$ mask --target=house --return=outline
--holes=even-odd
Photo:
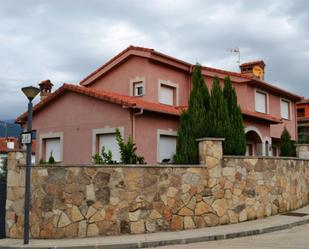
[[[309,136],[309,99],[304,99],[298,102],[297,103],[297,119],[298,135],[301,137],[305,135]]]
[[[18,150],[22,148],[22,145],[21,145],[19,140],[15,137],[0,137],[0,172],[1,170],[1,169],[4,165],[4,163],[8,156],[8,153],[13,150]],[[36,162],[35,161],[35,149],[36,145],[35,144],[35,140],[33,140],[32,147],[32,163]]]
[[[37,162],[41,159],[47,160],[52,153],[56,160],[65,163],[90,163],[92,155],[100,151],[102,145],[112,151],[115,160],[119,160],[120,156],[117,144],[115,140],[115,128],[119,128],[126,139],[130,134],[136,143],[139,154],[145,157],[146,162],[151,163],[161,162],[172,157],[175,152],[177,131],[181,111],[187,106],[192,85],[191,76],[194,65],[161,53],[152,49],[130,46],[100,67],[81,81],[79,85],[65,84],[50,95],[52,85],[47,81],[41,83],[40,88],[45,90],[40,94],[45,97],[34,108],[33,127],[37,132],[38,145],[36,149],[36,158]],[[301,97],[270,84],[264,81],[265,65],[264,61],[256,61],[240,65],[240,72],[233,72],[207,67],[202,67],[202,73],[210,90],[214,76],[218,76],[223,84],[224,77],[229,76],[237,93],[238,101],[242,111],[247,141],[247,155],[272,156],[278,155],[278,144],[284,125],[288,129],[293,140],[297,139],[296,124],[296,103]],[[26,112],[16,119],[16,123],[25,124],[27,117]]]

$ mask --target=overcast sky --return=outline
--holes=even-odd
[[[55,85],[54,90],[66,82],[77,83],[88,74],[131,44],[150,48],[192,63],[199,62],[206,66],[238,71],[237,59],[229,50],[239,46],[241,53],[241,62],[262,59],[266,62],[266,81],[305,97],[309,97],[309,2],[305,0],[252,1],[244,0],[223,1],[189,0],[126,0],[35,0],[0,0],[0,120],[14,118],[26,109],[27,101],[19,89],[24,86],[38,84],[41,80],[50,79]]]

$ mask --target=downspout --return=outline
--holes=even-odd
[[[136,122],[135,118],[136,116],[144,114],[143,113],[143,109],[141,108],[137,108],[135,104],[132,106],[122,106],[122,108],[127,109],[131,109],[130,115],[131,123],[131,134],[134,141],[135,141],[135,134],[136,136],[135,127],[135,120]],[[137,112],[133,112],[136,110],[139,109],[139,111]]]
[[[134,107],[132,113],[131,111],[132,115],[132,126],[131,124],[132,129],[131,132],[134,142],[136,137],[135,127],[136,125],[135,126],[136,120],[136,116],[142,115],[143,113],[143,109],[141,108],[138,112],[134,112],[135,108]]]

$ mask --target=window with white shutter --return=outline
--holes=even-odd
[[[289,109],[289,101],[288,101],[281,99],[281,117],[285,119],[289,119],[290,118],[289,111],[290,107]]]
[[[120,157],[121,159],[120,153],[119,146],[117,142],[115,133],[112,133],[108,134],[100,134],[98,135],[99,149],[99,153],[101,156],[101,151],[103,146],[104,146],[106,154],[109,150],[112,152],[112,159],[118,162],[120,162]]]
[[[267,94],[262,92],[256,91],[255,100],[255,110],[258,112],[267,113]]]
[[[48,161],[51,155],[55,160],[57,162],[58,162],[62,161],[61,156],[62,153],[61,152],[60,138],[46,138],[45,141],[45,160]]]
[[[175,136],[161,135],[160,134],[159,149],[159,162],[166,162],[171,163],[176,152],[176,138]]]
[[[173,105],[174,103],[174,88],[169,86],[161,85],[160,90],[160,97],[159,99],[160,103],[168,105]]]

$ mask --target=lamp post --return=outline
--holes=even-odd
[[[40,91],[40,89],[32,86],[28,86],[30,87],[25,87],[21,89],[29,101],[28,106],[27,130],[27,132],[31,133],[30,143],[27,143],[26,167],[25,182],[25,194],[24,213],[24,244],[28,244],[29,242],[29,222],[30,190],[30,177],[31,169],[32,145],[32,108],[33,106],[32,101]]]

